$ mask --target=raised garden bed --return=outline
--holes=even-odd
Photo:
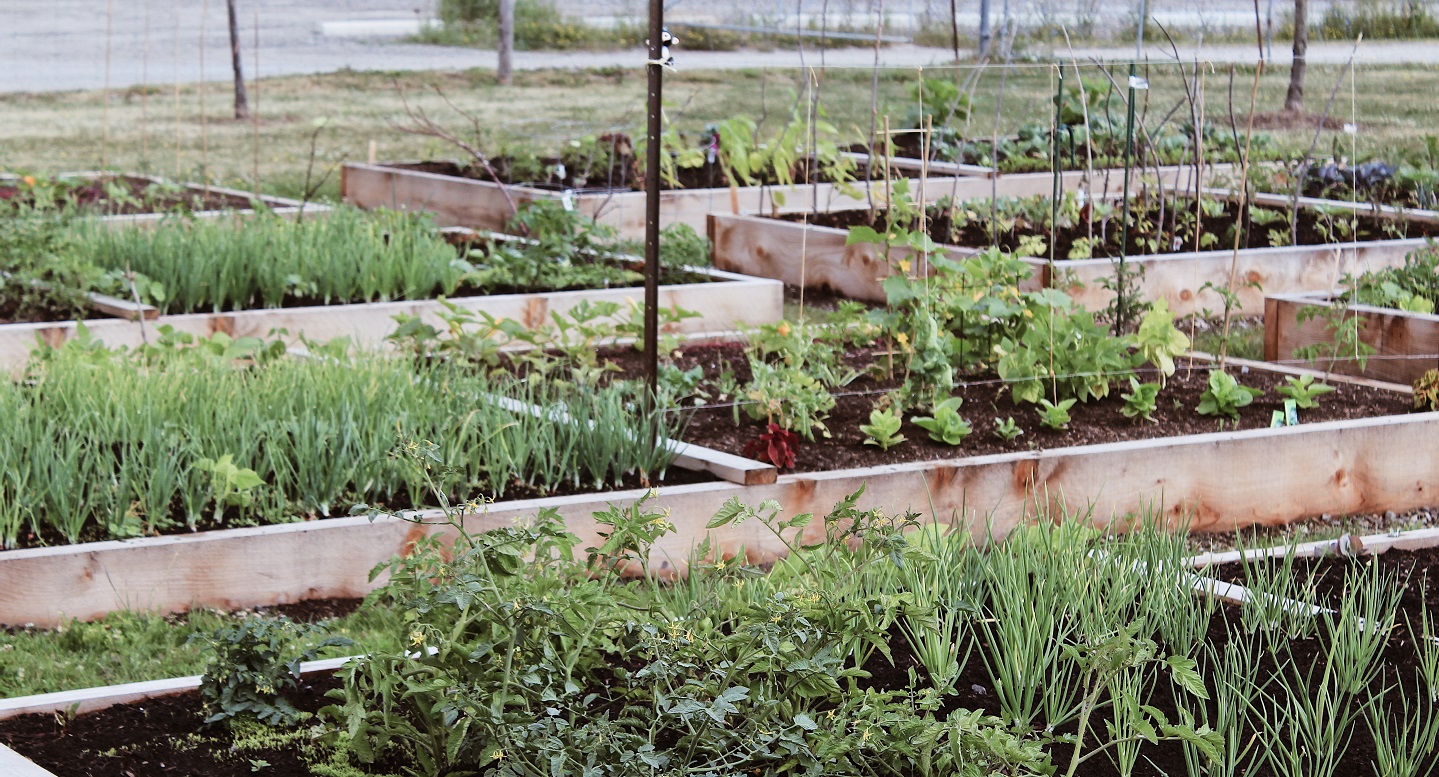
[[[346,164],[342,168],[341,188],[344,201],[361,207],[403,209],[432,212],[438,224],[497,230],[509,220],[515,207],[534,200],[559,201],[618,229],[623,237],[640,238],[644,233],[645,195],[643,191],[587,191],[500,184],[458,174],[458,166],[436,163]],[[851,183],[858,191],[857,198],[833,183],[662,190],[661,195],[661,225],[686,224],[697,230],[704,230],[710,213],[762,213],[786,206],[802,206],[824,210],[867,204],[866,188],[877,198],[890,182]],[[923,185],[936,198],[946,195],[962,198],[988,196],[997,183],[939,169],[931,169]],[[1000,176],[997,181],[999,196],[1023,196],[1050,193],[1054,179],[1048,172]],[[1117,193],[1123,189],[1123,172],[1097,169],[1091,191]],[[1192,175],[1193,167],[1160,168],[1158,178],[1171,185]],[[1061,176],[1066,191],[1089,177],[1086,172],[1069,172]],[[1226,165],[1206,170],[1206,181],[1214,181],[1231,173]],[[906,171],[911,191],[921,191],[920,169]],[[1151,171],[1135,171],[1138,180]]]
[[[1422,449],[1439,429],[1439,413],[1421,413],[1084,445],[1011,452],[786,475],[770,486],[711,483],[662,487],[652,505],[667,510],[678,531],[658,543],[655,568],[665,573],[681,571],[690,548],[707,533],[705,523],[732,497],[753,505],[774,498],[790,513],[821,510],[864,485],[863,506],[908,509],[1001,535],[1031,516],[1049,514],[1059,503],[1089,507],[1100,522],[1151,511],[1176,525],[1185,522],[1195,530],[1228,530],[1252,524],[1282,523],[1330,512],[1405,510],[1434,503],[1431,462],[1411,452]],[[371,589],[369,571],[425,534],[426,528],[393,519],[360,517],[0,553],[0,622],[53,624],[62,616],[89,618],[123,607],[172,611],[199,605],[233,608],[319,597],[355,597]],[[645,490],[501,502],[466,521],[474,529],[497,526],[554,507],[584,543],[599,539],[594,513],[610,505],[630,505],[648,494]],[[748,523],[713,532],[716,549],[762,563],[785,550],[763,527]]]
[[[226,222],[172,223],[141,234],[79,229],[76,248],[62,231],[53,250],[87,256],[122,297],[89,294],[80,305],[67,294],[55,294],[53,302],[33,301],[18,293],[10,323],[0,324],[0,366],[13,371],[22,365],[38,341],[55,347],[78,334],[83,323],[66,319],[77,306],[91,315],[83,324],[88,335],[105,345],[134,347],[155,339],[162,326],[201,338],[220,331],[234,337],[263,337],[282,329],[291,342],[347,337],[363,348],[378,348],[395,329],[397,316],[407,316],[443,329],[442,315],[454,308],[536,327],[580,305],[614,305],[622,315],[643,298],[641,262],[622,253],[628,246],[582,229],[570,234],[574,218],[556,219],[527,210],[540,239],[525,239],[453,228],[437,233],[420,218],[405,214],[367,214],[343,208],[325,221],[298,223],[276,219],[252,223],[243,230]],[[727,330],[779,320],[782,314],[782,284],[702,267],[680,267],[667,253],[660,288],[660,306],[690,311],[699,315],[666,321],[665,331],[675,334]],[[139,275],[132,286],[122,273],[131,268]]]
[[[102,319],[0,325],[0,366],[12,371],[24,365],[38,340],[54,348],[75,337],[83,325],[89,336],[110,347],[137,347],[155,336],[161,325],[199,338],[221,333],[234,337],[266,337],[276,329],[287,330],[289,339],[304,337],[318,342],[346,336],[362,348],[380,347],[396,327],[395,316],[413,316],[432,326],[444,326],[439,314],[450,310],[437,299],[171,315],[134,320]],[[693,273],[709,282],[661,285],[660,307],[695,311],[701,316],[666,323],[665,332],[675,334],[727,331],[780,320],[783,313],[783,284],[775,280],[751,277],[709,268],[695,268]],[[625,310],[643,299],[643,287],[457,297],[448,303],[462,309],[520,322],[530,328],[550,321],[553,314],[570,312],[576,305],[613,302]]]
[[[1395,741],[1433,726],[1435,713],[1421,698],[1435,690],[1431,576],[1439,574],[1434,536],[1367,538],[1382,555],[1210,567],[1219,579],[1247,582],[1247,589],[1181,571],[1185,561],[1172,542],[1144,532],[1135,540],[1104,538],[1078,525],[1027,528],[987,556],[958,538],[911,534],[935,558],[907,558],[904,571],[894,572],[876,540],[896,527],[867,523],[851,550],[810,551],[805,564],[783,564],[767,579],[706,567],[699,587],[723,600],[765,599],[773,589],[798,595],[794,604],[753,604],[755,620],[792,627],[768,611],[785,606],[808,637],[792,644],[875,637],[884,643],[883,653],[842,641],[822,669],[806,663],[804,672],[761,661],[748,670],[717,720],[735,728],[763,722],[774,676],[808,677],[862,666],[861,691],[902,691],[885,709],[890,725],[907,713],[907,692],[936,702],[938,720],[953,711],[975,711],[966,724],[1030,746],[988,766],[1015,774],[1062,773],[1091,777],[1127,774],[1119,760],[1137,761],[1136,775],[1175,775],[1208,756],[1249,775],[1330,767],[1337,774],[1356,773],[1393,757]],[[203,727],[196,677],[150,684],[16,699],[0,704],[0,763],[18,777],[124,774],[138,765],[178,767],[190,773],[306,775],[318,755],[298,732],[314,723],[266,728],[267,738]],[[748,608],[714,609],[700,596],[700,612],[664,618],[655,640],[629,645],[595,686],[582,679],[581,691],[647,693],[650,683],[629,673],[666,655],[667,640],[694,662],[722,654],[720,621],[742,623]],[[867,751],[888,763],[932,755],[900,749],[868,727],[870,719],[843,720],[855,690],[843,682],[832,690],[793,697],[801,718],[788,743],[803,748],[833,735],[858,739],[846,753]],[[855,582],[823,576],[839,569],[866,580],[863,591],[904,592],[917,601],[884,622],[846,620]],[[408,671],[445,678],[444,689],[473,674],[482,688],[499,681],[466,664],[432,660],[419,650],[404,657],[377,657],[378,673]],[[310,714],[325,706],[324,692],[349,681],[351,704],[378,705],[363,674],[351,681],[311,671],[286,698]],[[533,752],[530,744],[506,739],[503,760],[488,751],[450,757],[482,773]],[[442,581],[417,622],[452,623]],[[1121,658],[1125,670],[1109,677],[1083,662],[1086,649]],[[422,639],[465,652],[480,636],[459,630]],[[1043,692],[1029,696],[1004,687],[1015,676],[1041,677]],[[392,751],[373,768],[389,774],[405,767],[404,753]],[[961,592],[973,610],[931,606],[949,592]],[[624,610],[626,622],[654,617],[641,597]],[[1302,715],[1312,700],[1334,703],[1335,718]],[[1112,743],[1152,727],[1155,733],[1119,754]],[[321,713],[325,724],[343,728],[350,706]],[[703,753],[727,734],[716,729],[695,738]],[[1423,745],[1412,753],[1423,774],[1435,755]],[[575,615],[571,600],[560,598],[555,619]],[[670,755],[669,738],[659,738],[646,753]],[[997,755],[976,743],[967,763]],[[1181,735],[1167,723],[1194,725],[1193,734]],[[736,746],[723,749],[727,757],[749,756]],[[851,774],[849,760],[826,773]],[[1374,638],[1344,639],[1353,629]],[[1132,717],[1121,700],[1136,701]],[[600,763],[620,757],[604,750]]]
[[[385,208],[432,212],[438,224],[497,230],[510,219],[514,207],[536,200],[556,201],[618,229],[623,238],[643,238],[645,226],[645,193],[627,188],[615,191],[570,190],[519,185],[503,185],[458,174],[458,166],[429,163],[398,163],[383,165],[348,163],[342,167],[341,190],[344,201],[365,208]],[[841,191],[841,187],[834,183],[684,189],[666,189],[661,192],[661,225],[684,224],[701,231],[710,212],[757,212],[771,210],[780,201],[792,204],[816,202],[821,209],[857,204],[866,200],[863,194],[856,198]],[[857,182],[852,185],[862,192],[867,185]]]
[[[1267,295],[1264,314],[1266,360],[1292,362],[1299,360],[1310,362],[1316,369],[1410,385],[1426,372],[1439,367],[1439,315],[1429,314],[1343,302],[1340,296],[1326,291],[1305,294]],[[1345,331],[1344,343],[1336,343],[1336,331]],[[1307,350],[1314,351],[1308,360],[1301,356]]]
[[[326,205],[249,192],[223,187],[192,183],[175,183],[159,177],[134,173],[77,172],[60,174],[50,179],[0,173],[0,204],[25,208],[39,204],[50,210],[66,210],[76,215],[93,216],[108,226],[150,226],[178,213],[202,219],[251,215],[257,199],[275,213],[285,215],[318,215],[330,210]]]
[[[1164,299],[1178,316],[1223,309],[1221,296],[1204,288],[1228,289],[1232,279],[1238,302],[1235,314],[1260,316],[1264,294],[1333,288],[1341,276],[1374,267],[1398,266],[1408,253],[1427,244],[1426,237],[1385,238],[1382,227],[1393,214],[1348,215],[1341,219],[1356,219],[1379,238],[1359,241],[1310,235],[1318,244],[1269,247],[1270,237],[1262,227],[1250,231],[1249,244],[1236,254],[1231,250],[1166,251],[1158,244],[1131,253],[1125,260],[1140,299]],[[789,283],[834,290],[863,300],[884,301],[883,280],[892,273],[891,262],[906,256],[902,251],[885,258],[882,245],[871,242],[849,243],[848,227],[868,221],[869,212],[856,209],[812,216],[799,213],[784,214],[781,218],[713,214],[709,226],[716,266],[733,271],[785,280]],[[1116,295],[1101,284],[1116,274],[1115,258],[1067,258],[1083,234],[1073,227],[1059,237],[1056,268],[1061,280],[1051,281],[1045,259],[1026,258],[1034,270],[1034,284],[1058,285],[1085,307],[1098,311],[1111,303]],[[952,234],[950,219],[936,218],[927,222],[931,236],[949,257],[976,256],[994,238],[970,226]],[[1004,248],[1018,247],[1020,239],[1049,241],[1049,229],[1021,221],[999,243]],[[1406,225],[1407,234],[1427,235],[1439,231],[1429,221]],[[1208,191],[1206,201],[1229,202],[1232,194]],[[1207,216],[1221,232],[1234,220]],[[989,205],[975,201],[970,209],[986,217]],[[1084,256],[1104,255],[1098,243],[1084,250]],[[1106,237],[1117,240],[1118,225],[1109,225]],[[1221,234],[1212,233],[1214,246],[1226,244]],[[1301,228],[1301,241],[1314,230]],[[1189,240],[1180,240],[1179,248],[1194,244]],[[1281,212],[1264,207],[1278,218]]]

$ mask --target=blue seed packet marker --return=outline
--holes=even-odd
[[[1298,425],[1299,423],[1297,412],[1297,402],[1293,399],[1285,399],[1284,404],[1285,424],[1291,426]]]
[[[1283,411],[1279,410],[1274,410],[1272,413],[1270,428],[1279,428],[1285,426],[1285,416]]]

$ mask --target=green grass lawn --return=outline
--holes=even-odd
[[[250,87],[259,123],[231,119],[226,86],[213,84],[202,87],[157,85],[113,91],[107,101],[102,91],[0,95],[0,168],[45,172],[111,167],[252,187],[257,166],[263,190],[293,196],[325,177],[320,195],[332,197],[338,193],[338,162],[366,160],[373,142],[377,160],[458,157],[463,153],[441,140],[402,133],[392,123],[405,117],[404,100],[458,133],[473,135],[472,116],[487,151],[521,143],[550,148],[584,135],[618,131],[637,135],[644,123],[644,78],[636,70],[609,70],[519,72],[512,87],[497,86],[492,71],[402,73],[354,72],[263,79]],[[1326,129],[1317,144],[1319,154],[1393,157],[1399,151],[1417,152],[1439,119],[1439,103],[1414,97],[1439,91],[1439,68],[1407,66],[1363,68],[1341,87],[1331,114],[1344,121],[1358,120],[1356,136]],[[682,129],[698,133],[706,123],[745,113],[775,132],[807,94],[806,72],[794,69],[683,72],[666,76],[667,117]],[[821,112],[848,139],[860,140],[888,114],[894,127],[902,122],[918,77],[973,76],[973,70],[894,68],[879,72],[876,116],[871,107],[872,71],[833,68],[813,74]],[[1048,120],[1056,73],[1054,65],[1024,64],[1007,72],[995,67],[978,74],[967,134],[984,138],[994,132],[997,107],[1001,133],[1027,122]],[[1232,80],[1227,65],[1204,69],[1200,85],[1207,115],[1224,129],[1234,126],[1242,134],[1247,124],[1253,68],[1237,69]],[[1184,87],[1175,65],[1152,66],[1142,112],[1151,128],[1183,99]],[[1256,109],[1263,115],[1281,107],[1288,69],[1275,69],[1261,77]],[[1310,109],[1321,110],[1341,68],[1311,65],[1308,82]],[[1313,129],[1272,131],[1281,148],[1301,151],[1309,145]],[[1079,67],[1085,81],[1109,79],[1096,65]],[[1170,121],[1182,121],[1189,108],[1183,104]],[[1072,64],[1065,70],[1070,86],[1077,80]]]

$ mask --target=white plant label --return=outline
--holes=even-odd
[[[1132,76],[1129,76],[1128,84],[1130,88],[1136,90],[1149,90],[1149,85],[1147,79],[1139,76]]]
[[[562,206],[565,211],[574,211],[574,202],[572,190],[566,190],[562,192],[561,201]]]

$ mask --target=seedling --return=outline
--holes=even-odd
[[[1045,426],[1057,431],[1067,430],[1071,419],[1069,409],[1075,405],[1077,400],[1072,398],[1063,400],[1056,404],[1046,399],[1039,400],[1041,407],[1036,409],[1041,418],[1041,423]]]
[[[902,418],[899,412],[893,408],[872,410],[870,414],[870,423],[859,426],[860,430],[868,436],[864,444],[878,445],[883,452],[906,440],[905,436],[899,432],[902,424]]]
[[[1264,394],[1262,390],[1243,386],[1232,376],[1223,370],[1216,369],[1209,371],[1208,388],[1202,393],[1200,403],[1197,408],[1197,412],[1202,415],[1224,415],[1237,422],[1239,418],[1239,409],[1251,404],[1255,398]]]
[[[1294,401],[1299,409],[1311,409],[1319,406],[1318,397],[1336,390],[1333,386],[1320,382],[1315,384],[1314,376],[1307,375],[1286,377],[1286,384],[1276,389],[1277,393]]]
[[[994,433],[995,436],[1007,442],[1009,442],[1024,434],[1023,429],[1019,428],[1012,416],[1002,420],[995,418],[996,426]]]
[[[915,424],[929,432],[930,439],[955,447],[972,432],[972,426],[958,412],[963,401],[961,397],[952,397],[934,405],[931,416],[912,417]]]
[[[1120,395],[1125,401],[1125,405],[1121,410],[1124,416],[1131,419],[1139,419],[1158,423],[1152,416],[1157,407],[1157,394],[1160,388],[1159,383],[1140,383],[1137,378],[1131,377],[1129,381],[1132,392]]]

